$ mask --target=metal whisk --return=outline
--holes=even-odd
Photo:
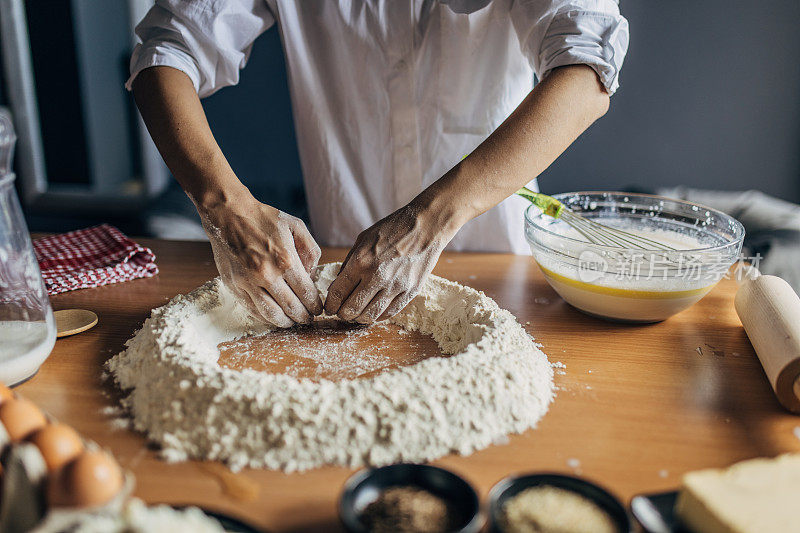
[[[534,192],[524,187],[515,193],[525,198],[541,209],[546,215],[563,221],[578,232],[590,243],[600,245],[618,248],[654,251],[677,251],[677,249],[658,241],[602,224],[574,213],[558,200],[547,195]]]

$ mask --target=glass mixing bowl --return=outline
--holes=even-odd
[[[604,318],[632,322],[655,322],[663,320],[691,306],[705,296],[739,258],[745,231],[741,223],[722,212],[694,203],[650,195],[612,192],[576,192],[555,195],[565,206],[580,216],[626,231],[635,233],[665,243],[669,248],[654,250],[615,247],[591,243],[561,220],[544,215],[538,207],[531,205],[525,212],[525,233],[535,259],[549,283],[563,299],[581,311]]]

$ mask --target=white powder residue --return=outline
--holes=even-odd
[[[423,336],[415,331],[413,339],[411,332],[385,322],[377,323],[369,327],[325,318],[315,320],[313,324],[272,331],[266,334],[221,344],[222,354],[218,362],[223,366],[234,369],[247,368],[283,373],[296,378],[327,379],[352,379],[370,375],[405,364],[413,364],[432,356],[444,356],[430,337],[424,347],[414,339]],[[397,337],[404,337],[403,346],[411,353],[396,354]],[[429,349],[432,343],[434,350]]]
[[[575,458],[569,458],[567,461],[567,465],[573,470],[575,474],[581,475],[583,472],[581,468],[581,462],[579,459]]]
[[[253,320],[218,278],[154,311],[123,351],[107,363],[116,383],[129,394],[122,402],[133,418],[133,426],[161,446],[163,458],[174,462],[191,458],[225,461],[234,471],[246,466],[296,471],[331,464],[351,467],[388,464],[401,461],[424,462],[452,453],[467,454],[534,427],[547,410],[553,397],[553,371],[545,356],[513,316],[480,291],[431,275],[420,293],[390,322],[404,329],[432,336],[447,357],[435,357],[359,379],[315,380],[245,368],[240,370],[220,366],[218,344],[271,331]],[[317,283],[323,297],[339,269],[335,263],[321,267]],[[371,359],[360,353],[356,375],[370,364]],[[317,363],[331,357],[316,351]]]
[[[112,406],[106,406],[100,409],[100,414],[106,417],[116,417],[124,414],[124,409],[118,406],[114,405]]]
[[[175,509],[167,505],[148,506],[137,498],[132,498],[122,509],[62,510],[57,509],[47,515],[46,519],[36,527],[32,533],[52,533],[70,531],[85,533],[142,533],[172,531],[190,531],[194,533],[222,533],[226,531],[217,520],[207,516],[200,508],[190,507],[182,509]]]
[[[100,410],[101,414],[108,419],[111,427],[114,431],[130,429],[132,424],[130,419],[126,415],[125,409],[119,406],[106,406]]]

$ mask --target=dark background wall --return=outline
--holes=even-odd
[[[547,191],[600,188],[617,189],[633,183],[642,187],[681,185],[730,190],[755,188],[794,202],[800,202],[800,61],[796,58],[800,45],[800,3],[796,0],[771,0],[764,2],[732,2],[728,0],[671,0],[667,1],[621,0],[621,9],[631,25],[631,45],[622,71],[621,88],[612,99],[611,110],[541,177],[541,187]]]

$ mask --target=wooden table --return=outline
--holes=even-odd
[[[723,466],[747,458],[800,450],[800,439],[793,433],[800,420],[780,409],[733,308],[734,281],[723,281],[698,305],[660,324],[636,326],[606,322],[583,315],[564,303],[547,284],[530,257],[483,254],[443,254],[434,273],[481,290],[517,316],[552,361],[562,361],[567,367],[556,374],[557,398],[537,429],[510,438],[509,444],[494,446],[466,457],[448,456],[434,463],[463,474],[484,496],[493,484],[511,473],[544,470],[580,474],[603,484],[626,501],[635,494],[677,487],[681,474],[692,469]],[[225,512],[269,531],[338,530],[336,504],[340,488],[353,470],[328,467],[293,475],[264,470],[246,470],[236,476],[259,488],[253,499],[228,497],[217,474],[195,461],[169,465],[159,460],[139,434],[116,428],[105,408],[116,405],[118,394],[103,378],[103,363],[122,348],[153,308],[217,275],[208,244],[140,240],[156,252],[161,273],[157,277],[55,296],[51,299],[55,310],[76,307],[91,309],[101,317],[98,326],[86,333],[58,340],[51,355],[36,376],[16,389],[48,412],[109,449],[137,478],[136,494],[147,501],[198,505]],[[342,259],[344,250],[324,250],[323,261]]]

